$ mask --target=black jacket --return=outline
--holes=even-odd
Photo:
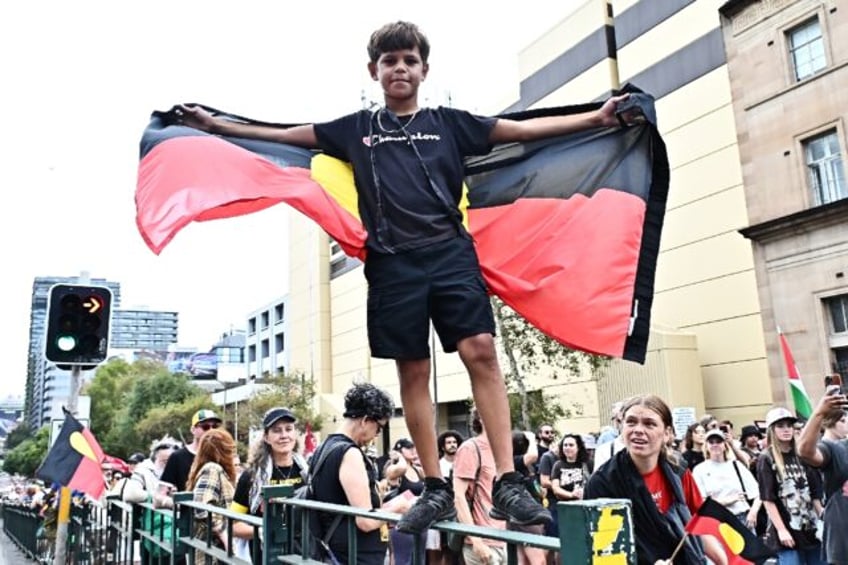
[[[636,467],[625,449],[617,453],[591,476],[584,491],[584,499],[603,498],[614,498],[629,499],[632,504],[632,513],[638,565],[653,565],[658,559],[668,559],[685,534],[685,526],[691,516],[685,501],[680,476],[673,466],[664,459],[660,460],[662,471],[671,487],[674,498],[666,515],[661,514]],[[674,561],[675,565],[702,565],[706,562],[700,542],[695,536],[689,536],[684,546],[678,553]]]

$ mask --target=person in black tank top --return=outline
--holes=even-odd
[[[337,432],[329,435],[313,455],[312,462],[318,461],[326,449],[331,451],[312,479],[316,501],[347,505],[367,509],[381,508],[393,512],[403,513],[412,505],[407,497],[397,497],[382,506],[377,489],[377,478],[373,466],[368,463],[362,448],[377,437],[388,423],[394,411],[394,402],[387,393],[369,383],[355,384],[346,394],[344,419]],[[335,514],[321,513],[318,517],[318,531],[314,534],[320,539],[325,539],[334,558],[341,564],[354,563],[361,565],[383,565],[388,541],[388,528],[385,522],[364,517],[356,517],[358,554],[351,558],[348,554],[349,543],[347,526],[343,521],[333,528]]]

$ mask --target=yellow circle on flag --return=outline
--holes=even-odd
[[[95,461],[97,460],[95,455],[91,446],[81,432],[73,432],[70,436],[70,443],[73,448],[83,456]]]
[[[734,555],[739,555],[743,550],[745,545],[745,541],[742,535],[733,527],[725,523],[719,523],[719,531],[727,546]]]

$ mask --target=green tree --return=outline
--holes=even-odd
[[[173,404],[181,404],[190,398],[201,397],[208,406],[208,394],[192,384],[187,375],[171,373],[162,363],[148,360],[140,360],[132,363],[128,382],[128,389],[120,401],[120,405],[112,417],[112,424],[105,435],[97,437],[108,454],[125,457],[135,451],[146,451],[151,439],[140,432],[138,427],[152,409]],[[172,426],[180,423],[175,421]],[[92,408],[94,412],[94,402]]]
[[[47,454],[50,430],[49,426],[44,426],[32,437],[27,439],[20,443],[13,449],[7,452],[3,467],[6,472],[13,474],[18,474],[34,478],[35,472]]]
[[[582,413],[583,405],[576,401],[564,409],[553,396],[540,391],[530,391],[527,387],[527,376],[538,372],[542,369],[550,370],[552,379],[579,376],[585,367],[594,378],[600,369],[609,363],[609,358],[568,348],[541,332],[498,298],[493,296],[492,303],[498,330],[497,344],[500,355],[506,359],[504,375],[508,390],[511,394],[510,403],[513,425],[529,431],[542,423]]]
[[[300,370],[289,374],[281,373],[264,381],[265,389],[253,395],[247,404],[247,418],[249,426],[255,428],[261,428],[263,415],[269,409],[276,406],[284,406],[291,410],[297,418],[300,426],[304,426],[308,422],[314,431],[320,430],[323,425],[323,417],[314,410],[314,400],[317,393],[314,380],[307,376]]]
[[[93,379],[84,386],[81,393],[89,396],[91,400],[90,428],[94,434],[104,435],[113,428],[116,416],[125,402],[125,397],[131,388],[136,376],[133,365],[120,358],[110,359],[110,360],[98,368]]]
[[[6,450],[9,451],[31,437],[34,431],[28,422],[22,422],[11,431],[7,436],[5,446]]]
[[[151,408],[143,418],[135,425],[135,430],[143,447],[139,450],[145,451],[150,447],[150,443],[167,435],[177,439],[184,443],[191,443],[193,439],[189,433],[191,418],[196,411],[205,408],[209,408],[211,402],[208,394],[199,394],[191,397],[179,403],[172,403],[162,406]]]

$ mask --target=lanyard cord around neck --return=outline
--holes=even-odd
[[[387,222],[383,206],[382,191],[382,184],[378,173],[374,129],[374,121],[384,109],[380,109],[372,113],[369,123],[370,161],[373,181],[375,188],[375,196],[377,208],[377,241],[390,253],[395,253],[394,248],[386,243],[385,238],[389,235]],[[450,202],[445,194],[434,181],[417,146],[407,128],[411,120],[406,125],[392,113],[387,112],[391,119],[395,121],[406,138],[407,144],[411,147],[432,191],[447,211],[450,218],[455,222],[459,235],[469,237],[462,222],[462,214],[455,205]],[[413,117],[417,115],[417,110]]]

